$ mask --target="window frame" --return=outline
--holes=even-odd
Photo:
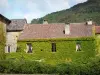
[[[76,41],[76,49],[77,53],[79,51],[81,51],[81,41]]]
[[[27,49],[26,53],[27,52],[28,53],[32,53],[33,51],[32,43],[26,43]]]

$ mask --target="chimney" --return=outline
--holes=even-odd
[[[70,24],[66,24],[65,27],[65,34],[69,35],[70,33]]]
[[[90,20],[85,23],[88,25],[92,25],[93,24],[92,20]]]
[[[43,20],[43,24],[48,24],[48,21],[47,20]]]

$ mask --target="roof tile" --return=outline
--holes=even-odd
[[[95,32],[96,34],[100,34],[100,26],[95,26]]]
[[[85,23],[77,24],[79,23],[75,24],[74,23],[72,24],[71,22],[70,27],[70,34],[68,35],[67,36],[64,32],[65,28],[65,24],[37,24],[25,25],[25,27],[22,34],[19,36],[19,40],[32,39],[45,39],[56,38],[60,38],[75,37],[85,37],[92,36],[92,25],[86,25]]]
[[[18,31],[23,30],[24,25],[27,23],[26,19],[12,19],[11,22],[7,27],[7,31]]]

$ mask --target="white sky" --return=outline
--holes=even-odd
[[[45,15],[49,13],[59,11],[65,9],[67,9],[73,6],[73,5],[87,1],[88,0],[0,0],[0,13],[7,17],[7,18],[12,19],[16,19],[25,18],[29,21],[27,22],[31,22],[32,19],[37,18],[43,17]]]

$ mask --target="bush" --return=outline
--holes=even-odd
[[[0,61],[0,73],[4,73],[5,71],[6,68],[7,70],[8,62],[9,61],[2,61],[4,60]]]
[[[90,75],[100,75],[100,58],[94,58],[92,61],[87,64],[87,65],[90,69]]]
[[[28,61],[22,60],[18,61],[20,60],[17,61],[7,60],[0,61],[0,73],[6,73],[15,74],[13,73],[18,74],[18,73],[21,74],[57,74],[64,75],[64,74],[71,75],[99,75],[100,73],[100,58],[95,58],[90,61],[90,62],[82,64],[81,62],[81,64],[75,63],[64,63],[52,66],[47,64],[37,62],[33,61]]]
[[[45,74],[43,73],[47,74],[50,74],[55,72],[55,68],[50,65],[45,64],[33,61],[24,61],[26,60],[19,61],[15,61],[9,60],[11,61],[5,60],[7,61],[0,61],[0,73],[15,73],[19,74],[17,73],[28,74],[38,74],[36,73],[43,74],[41,73]]]
[[[52,66],[48,64],[49,65],[45,64],[42,63],[41,66],[41,71],[43,75],[44,73],[47,74],[52,74],[56,73],[56,67],[54,66]]]
[[[71,69],[70,71],[70,65],[68,64],[60,64],[58,65],[57,66],[57,73],[58,73],[62,75],[66,74],[70,74],[71,72],[70,73]]]

